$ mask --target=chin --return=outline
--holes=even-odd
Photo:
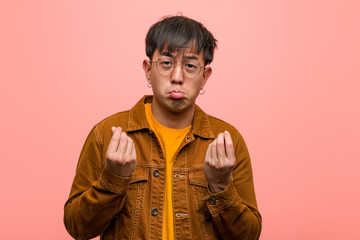
[[[187,110],[191,108],[193,106],[185,99],[180,99],[178,100],[172,101],[171,105],[170,107],[173,112],[175,112],[179,113]]]

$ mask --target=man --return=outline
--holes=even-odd
[[[203,89],[212,72],[207,65],[212,62],[216,41],[210,32],[198,22],[182,16],[167,17],[151,27],[146,38],[146,53],[150,60],[144,60],[143,65],[148,85],[153,91],[153,96],[145,96],[130,110],[112,115],[94,126],[83,147],[69,198],[65,205],[64,223],[69,233],[76,239],[88,239],[99,235],[104,239],[258,239],[261,231],[261,217],[258,211],[255,197],[250,159],[244,140],[237,130],[229,124],[206,114],[194,103],[196,99]]]

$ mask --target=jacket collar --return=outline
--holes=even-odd
[[[145,113],[145,109],[144,104],[152,102],[153,96],[149,95],[145,95],[144,97],[140,99],[130,111],[128,125],[127,130],[128,132],[141,130],[144,129],[149,129],[149,125],[148,125]],[[214,138],[214,135],[211,130],[209,121],[208,116],[200,107],[196,105],[195,110],[192,126],[191,130],[190,130],[193,134],[203,138]]]

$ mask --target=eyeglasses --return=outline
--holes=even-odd
[[[161,56],[157,61],[149,61],[150,63],[155,62],[158,72],[164,75],[168,75],[172,73],[175,68],[176,64],[177,65],[175,60],[169,57],[165,56]],[[201,72],[201,68],[205,68],[205,66],[201,66],[201,65],[197,60],[193,59],[185,59],[182,63],[182,70],[184,74],[188,77],[194,78],[195,77]]]

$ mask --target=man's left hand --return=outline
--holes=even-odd
[[[205,176],[209,184],[210,190],[215,193],[225,190],[228,185],[230,181],[231,175],[236,163],[234,148],[230,133],[226,130],[224,133],[220,133],[218,136],[208,147],[203,167]]]

